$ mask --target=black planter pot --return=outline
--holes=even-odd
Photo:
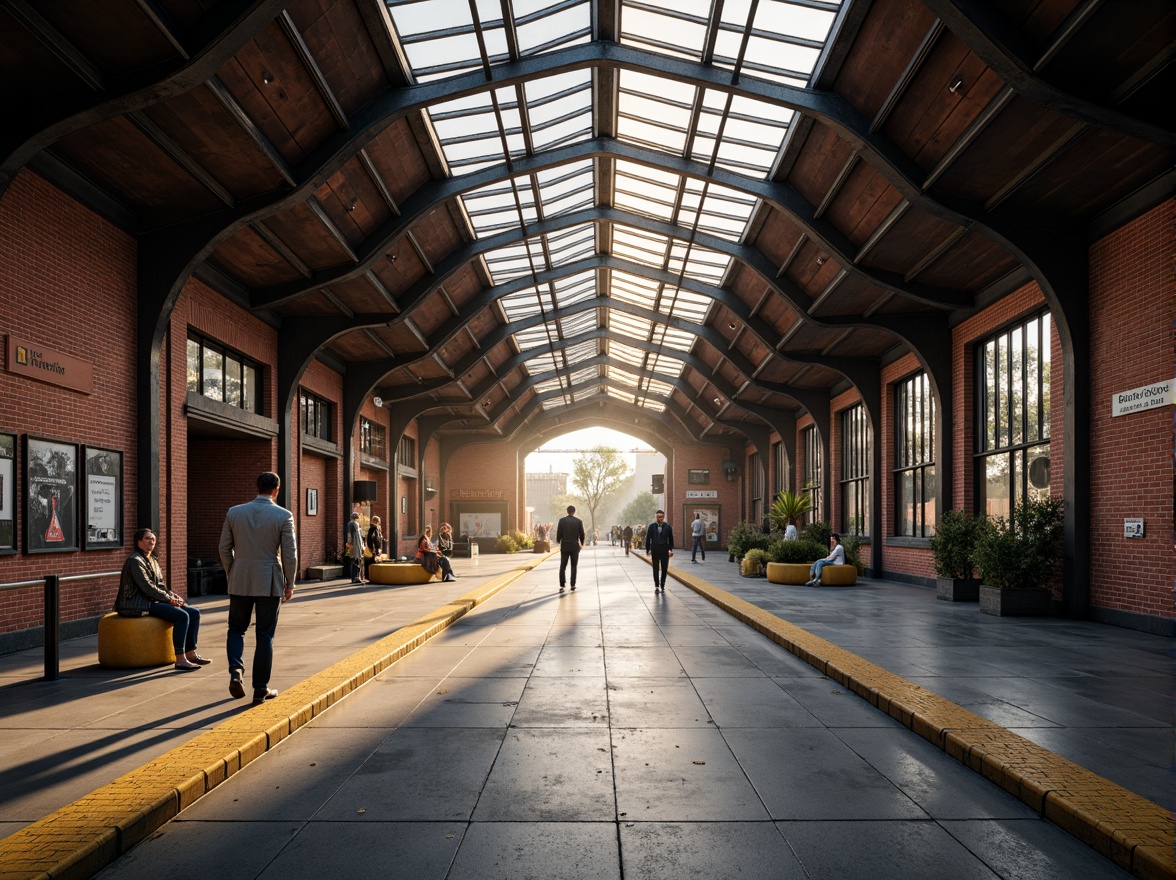
[[[982,613],[998,616],[1045,616],[1050,613],[1052,601],[1051,591],[1044,589],[1003,589],[981,584],[980,589],[980,609]]]
[[[980,590],[980,580],[975,578],[969,579],[937,578],[937,599],[952,602],[974,602],[979,600]]]

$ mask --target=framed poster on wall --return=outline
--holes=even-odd
[[[10,433],[0,433],[0,555],[16,553],[16,499],[15,482],[17,471],[16,457],[17,435]]]
[[[25,527],[23,531],[25,552],[30,554],[79,551],[78,518],[78,444],[31,436],[25,434],[24,485]]]
[[[318,490],[315,488],[308,488],[306,491],[306,516],[318,516]]]
[[[85,464],[85,493],[84,508],[86,515],[86,528],[84,534],[84,544],[86,550],[119,548],[123,544],[123,455],[121,451],[85,446],[82,451]]]

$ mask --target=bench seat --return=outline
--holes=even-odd
[[[772,583],[792,585],[805,585],[810,578],[810,564],[782,563],[769,562],[767,566],[767,580]],[[823,568],[821,583],[817,586],[849,586],[857,584],[857,566],[845,564],[846,565],[827,565]]]
[[[384,585],[409,585],[424,584],[436,578],[440,578],[440,571],[435,575],[429,572],[421,566],[419,562],[397,562],[373,563],[369,568],[369,580],[373,583]]]
[[[172,624],[160,618],[149,616],[125,617],[113,612],[101,617],[98,628],[98,661],[101,666],[111,668],[129,668],[161,666],[175,663],[172,635]]]

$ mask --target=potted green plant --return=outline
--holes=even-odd
[[[744,556],[741,565],[741,574],[746,577],[758,577],[763,576],[769,560],[769,556],[766,550],[757,547],[748,550]]]
[[[784,532],[788,525],[797,525],[811,509],[811,496],[807,493],[794,492],[786,490],[782,490],[772,504],[769,513],[769,518],[773,527],[779,531]]]
[[[1052,585],[1057,578],[1062,554],[1061,541],[1064,517],[1061,499],[1051,499],[1027,500],[1016,506],[1011,519],[1000,517],[990,520],[980,530],[973,553],[973,561],[980,574],[980,607],[982,612],[999,616],[1040,614],[1048,614],[1052,603]]]
[[[806,540],[787,540],[778,537],[770,546],[768,553],[769,559],[766,569],[767,579],[772,583],[792,585],[803,585],[810,579],[810,567],[818,559],[824,558],[828,553],[828,546]]]
[[[937,579],[937,599],[954,602],[963,601],[978,601],[980,581],[975,575],[973,553],[979,533],[984,524],[983,520],[956,509],[949,509],[942,514],[930,542]]]
[[[731,561],[740,561],[747,551],[757,547],[765,550],[770,542],[770,536],[765,536],[757,524],[746,521],[739,521],[733,526],[728,539],[728,547]]]

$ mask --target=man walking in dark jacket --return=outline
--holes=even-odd
[[[651,560],[655,590],[655,594],[659,592],[664,593],[669,558],[673,556],[673,548],[674,542],[672,528],[665,520],[665,512],[659,509],[656,513],[656,521],[647,527],[645,538],[645,549]]]
[[[556,540],[559,544],[561,557],[559,575],[559,591],[563,593],[567,582],[565,576],[569,560],[571,569],[570,580],[571,591],[576,591],[577,566],[579,553],[586,540],[585,532],[582,520],[574,516],[575,506],[569,505],[567,509],[567,515],[558,521],[556,532]]]

